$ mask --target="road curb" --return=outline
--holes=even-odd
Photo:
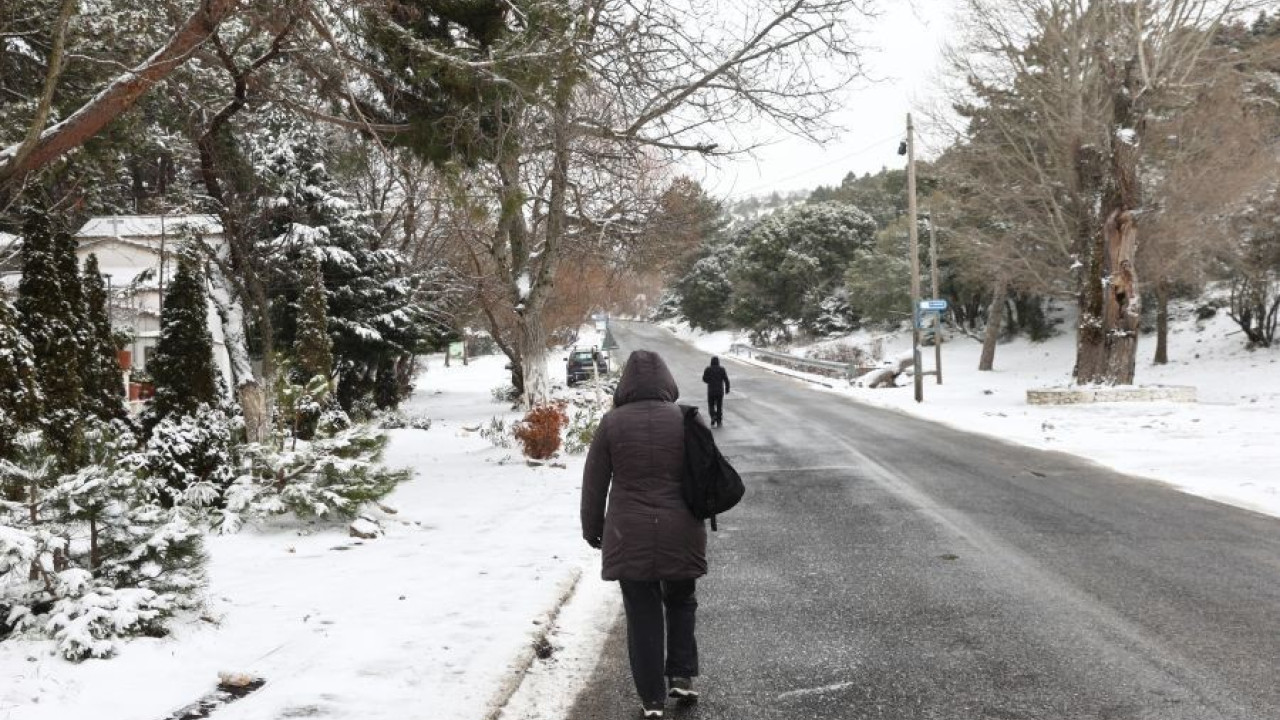
[[[498,689],[490,703],[490,710],[484,715],[483,720],[498,720],[524,681],[537,658],[534,648],[548,643],[548,636],[553,630],[562,609],[574,595],[584,574],[582,568],[575,568],[568,579],[562,583],[564,587],[552,607],[543,614],[540,619],[539,631],[533,635],[531,642],[524,648],[513,663],[513,671]]]

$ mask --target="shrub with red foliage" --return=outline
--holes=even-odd
[[[559,450],[561,443],[561,432],[568,420],[563,402],[540,405],[531,409],[514,429],[514,436],[522,442],[524,455],[532,459],[541,460],[548,459]]]

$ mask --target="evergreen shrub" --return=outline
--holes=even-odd
[[[335,435],[293,445],[286,449],[270,444],[249,444],[241,449],[241,472],[227,492],[227,503],[219,523],[223,532],[238,530],[244,519],[289,514],[306,519],[350,519],[357,515],[362,504],[384,498],[396,485],[410,478],[410,471],[388,469],[380,464],[379,459],[387,441],[387,436],[367,426],[356,426]]]
[[[569,421],[565,441],[566,452],[573,454],[579,454],[585,452],[589,448],[597,430],[602,416],[600,408],[594,404],[577,407]]]
[[[479,431],[480,436],[490,442],[494,447],[501,448],[510,448],[513,437],[505,421],[501,418],[494,416],[489,422],[481,427]]]

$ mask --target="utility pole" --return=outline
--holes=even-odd
[[[930,256],[932,288],[932,299],[940,299],[938,266],[937,263],[937,249],[935,227],[935,212],[932,205],[929,210]],[[945,311],[940,311],[935,314],[935,330],[934,334],[935,356],[936,384],[943,384],[941,347],[942,343],[942,322]]]
[[[908,112],[906,149],[908,158],[907,179],[911,273],[911,290],[913,337],[913,359],[914,397],[917,403],[923,402],[923,385],[921,351],[920,305],[921,295],[919,257],[914,144],[914,130],[911,116]]]

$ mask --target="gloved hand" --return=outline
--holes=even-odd
[[[602,548],[602,538],[597,536],[583,536],[588,545],[597,550]]]

